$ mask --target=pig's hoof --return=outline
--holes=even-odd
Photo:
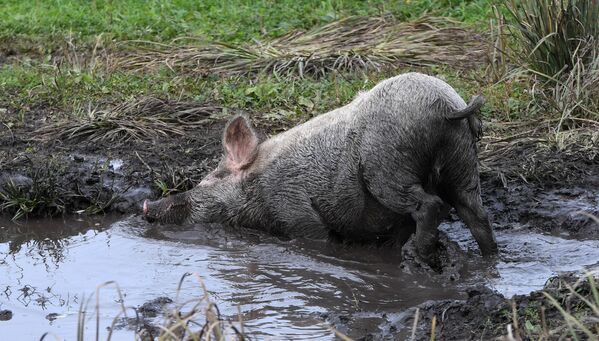
[[[436,252],[432,252],[425,254],[418,253],[418,256],[422,262],[436,272],[441,273],[442,271],[442,263],[440,257],[439,252],[435,251]]]
[[[482,248],[481,247],[481,252],[484,258],[491,259],[495,258],[498,256],[499,252],[498,247],[496,243],[495,243],[490,246]]]

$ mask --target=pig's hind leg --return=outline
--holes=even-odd
[[[491,256],[498,253],[497,245],[490,223],[488,216],[482,204],[479,187],[478,185],[473,190],[458,190],[453,193],[452,198],[452,203],[461,219],[464,221],[469,228],[479,247],[483,256]]]
[[[444,160],[444,164],[448,165],[441,171],[443,181],[440,187],[443,188],[444,197],[456,210],[459,217],[463,220],[470,230],[484,256],[490,256],[497,253],[497,246],[490,223],[488,216],[482,204],[480,184],[478,168],[476,163],[477,157],[476,149],[471,139],[456,139],[448,148],[459,151],[454,153],[445,153],[453,157]]]

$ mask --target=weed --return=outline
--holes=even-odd
[[[588,64],[584,64],[580,58],[574,62],[574,68],[567,73],[561,76],[552,87],[545,89],[541,86],[537,88],[537,94],[540,98],[540,107],[558,116],[559,120],[554,129],[557,132],[574,128],[581,125],[581,123],[597,123],[599,120],[599,99],[596,94],[596,91],[599,86],[599,54]]]
[[[6,211],[13,214],[13,220],[17,220],[30,214],[42,212],[51,215],[64,212],[65,207],[63,201],[64,194],[59,188],[57,179],[59,171],[57,167],[52,161],[48,161],[47,167],[38,168],[32,171],[30,175],[30,184],[24,185],[17,184],[10,179],[0,188],[0,212]]]
[[[188,177],[183,169],[172,167],[171,165],[163,164],[162,169],[154,174],[155,177],[154,184],[158,189],[161,197],[165,197],[175,193],[183,192],[192,189],[195,184],[193,180]]]
[[[586,278],[582,278],[571,285],[567,283],[551,283],[553,287],[544,294],[547,299],[560,313],[563,317],[567,325],[570,334],[574,340],[584,339],[589,340],[597,340],[599,337],[599,293],[595,279],[592,274],[588,274]]]
[[[238,323],[225,319],[221,314],[216,303],[211,300],[210,296],[199,274],[186,273],[181,277],[177,290],[176,299],[170,311],[166,312],[166,318],[164,324],[159,327],[158,336],[145,328],[137,328],[136,339],[156,339],[161,341],[202,340],[244,340],[249,338],[244,332],[243,323],[241,317]],[[106,287],[113,286],[117,292],[121,309],[118,315],[114,318],[105,340],[110,340],[115,327],[119,321],[127,320],[127,309],[124,304],[124,297],[120,288],[116,282],[110,281],[98,286],[95,293],[96,301],[93,312],[96,318],[95,325],[95,340],[100,339],[100,290]],[[193,276],[196,277],[203,292],[198,297],[182,302],[179,299],[181,288],[186,278]],[[90,317],[88,313],[91,298],[82,301],[79,309],[77,331],[77,340],[86,340],[85,325]],[[41,339],[45,339],[48,334],[44,334]],[[138,317],[136,323],[140,322]]]
[[[509,55],[512,61],[519,65],[519,70],[515,70],[513,74],[524,72],[532,76],[527,79],[532,99],[527,107],[535,116],[559,118],[559,122],[554,128],[554,132],[586,125],[583,120],[599,121],[599,103],[595,95],[595,90],[599,84],[599,28],[596,24],[596,18],[599,14],[599,1],[595,0],[584,1],[572,0],[527,0],[520,2],[512,1],[505,6],[512,40],[510,44],[499,38],[495,45],[502,55]],[[497,22],[504,21],[503,17],[497,12]],[[504,67],[503,73],[508,73]]]

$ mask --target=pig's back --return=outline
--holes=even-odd
[[[452,111],[464,109],[467,105],[452,87],[438,78],[418,73],[407,73],[382,81],[369,91],[358,96],[352,103],[357,114],[366,120],[376,119],[386,115],[405,121],[409,119],[416,120],[424,119],[439,118],[439,109],[448,109]],[[439,108],[440,104],[447,108]]]
[[[442,176],[447,168],[458,164],[463,170],[463,176],[451,180],[455,186],[469,182],[477,168],[475,140],[466,119],[451,121],[446,119],[446,115],[454,111],[464,109],[467,105],[451,86],[437,78],[415,73],[407,73],[382,82],[365,95],[356,106],[355,110],[364,129],[360,146],[360,156],[364,166],[364,177],[371,182],[369,186],[384,188],[386,184],[372,179],[384,179],[392,174],[395,182],[407,186],[418,184],[432,189],[443,181]]]

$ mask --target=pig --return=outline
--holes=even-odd
[[[481,199],[476,142],[481,132],[481,122],[476,116],[485,100],[476,95],[468,106],[450,85],[437,78],[419,73],[407,73],[382,81],[369,91],[361,93],[349,104],[316,117],[287,131],[262,141],[248,118],[242,115],[235,116],[227,123],[222,137],[223,155],[217,167],[192,190],[156,201],[143,203],[143,214],[148,220],[166,223],[216,223],[260,229],[293,238],[324,238],[335,235],[355,240],[368,240],[404,231],[415,232],[414,240],[418,256],[431,265],[438,265],[438,228],[445,209],[451,206],[470,229],[484,257],[497,254],[497,244]]]

